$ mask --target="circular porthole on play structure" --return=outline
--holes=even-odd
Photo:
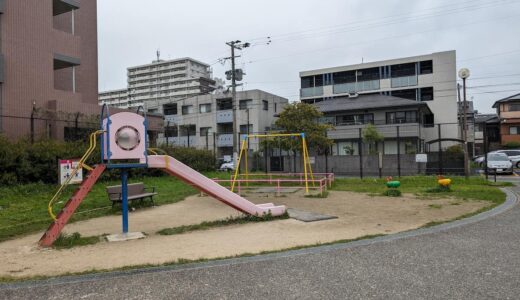
[[[115,139],[117,145],[122,149],[128,151],[130,151],[134,149],[139,145],[141,141],[140,139],[140,135],[137,129],[131,126],[123,126],[116,132]]]

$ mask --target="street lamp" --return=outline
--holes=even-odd
[[[463,80],[463,129],[464,151],[464,170],[466,179],[468,178],[469,174],[469,160],[467,140],[467,118],[466,114],[467,108],[466,85],[466,80],[470,75],[470,71],[466,68],[461,68],[458,73],[459,77]]]

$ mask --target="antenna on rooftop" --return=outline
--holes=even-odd
[[[157,60],[159,63],[160,59],[160,49],[157,49],[156,53],[157,57]]]

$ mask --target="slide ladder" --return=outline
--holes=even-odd
[[[87,177],[77,189],[53,222],[41,238],[39,242],[40,246],[46,247],[50,247],[58,237],[60,233],[68,221],[92,188],[103,172],[106,168],[106,166],[102,164],[96,166],[88,173]]]

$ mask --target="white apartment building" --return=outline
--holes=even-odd
[[[316,103],[337,98],[348,99],[350,95],[377,94],[413,100],[427,103],[432,114],[427,116],[423,123],[434,124],[441,124],[441,139],[459,139],[457,94],[456,85],[457,81],[456,56],[456,51],[445,51],[424,55],[338,67],[329,68],[300,72],[301,83],[300,98],[302,102],[311,103]],[[438,126],[434,125],[424,129],[421,138],[427,143],[438,138]],[[447,146],[451,144],[443,143]]]
[[[102,104],[106,104],[113,107],[124,109],[128,108],[128,90],[126,89],[118,89],[120,90],[115,90],[107,91],[99,93],[99,103]]]
[[[215,82],[212,78],[212,71],[209,65],[191,58],[180,58],[171,60],[157,60],[149,64],[131,67],[127,68],[127,75],[128,85],[126,103],[119,100],[119,107],[126,108],[131,108],[142,106],[146,108],[151,101],[177,100],[191,97],[198,95],[212,92],[215,88]],[[105,101],[111,91],[100,93],[99,104],[109,103]]]
[[[233,121],[231,92],[221,94],[206,94],[176,101],[168,100],[151,101],[147,110],[165,114],[165,132],[159,135],[158,143],[178,146],[193,147],[201,149],[214,150],[220,158],[226,155],[232,155],[233,139]],[[288,103],[288,99],[260,90],[256,90],[238,91],[237,96],[238,105],[237,118],[239,134],[265,132],[270,131],[278,115]],[[249,144],[250,149],[258,150],[259,141],[253,138]]]

